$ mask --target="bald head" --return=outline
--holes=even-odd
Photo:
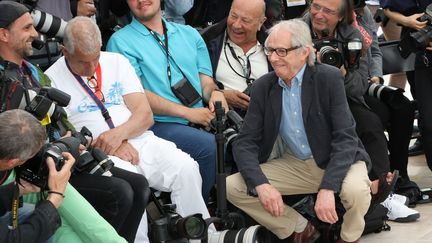
[[[231,7],[232,9],[233,7],[243,9],[248,12],[253,13],[257,17],[264,17],[266,8],[265,1],[263,0],[233,0]]]
[[[245,52],[256,44],[257,41],[256,36],[257,33],[266,19],[265,16],[265,4],[264,0],[234,0],[232,4],[230,12],[227,21],[227,33],[230,40],[242,48]]]

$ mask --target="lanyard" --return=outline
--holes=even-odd
[[[18,225],[18,212],[19,204],[20,200],[18,182],[19,184],[19,178],[17,177],[16,179],[14,191],[13,195],[12,206],[12,211],[11,209],[12,217],[12,227],[13,229],[17,229]]]
[[[95,94],[78,74],[74,73],[71,69],[67,61],[65,60],[67,66],[69,70],[73,75],[78,82],[91,98],[92,98],[99,108],[106,122],[110,128],[111,130],[115,127],[111,118],[108,111],[105,106],[99,99]],[[100,64],[98,62],[98,65],[96,69],[96,74],[98,78],[97,81],[99,89],[98,90],[100,93],[100,88],[102,84],[101,79],[102,79],[101,72]]]
[[[153,30],[144,25],[144,26],[150,33],[158,43],[165,52],[166,53],[167,61],[167,74],[170,85],[171,87],[172,79],[172,75],[171,71],[170,58],[178,68],[183,76],[183,77],[187,78],[186,77],[179,65],[178,65],[173,57],[169,51],[168,42],[168,37],[166,25],[164,21],[162,21],[163,28],[163,32],[165,37],[164,41],[166,42],[164,44],[161,40]]]
[[[97,86],[95,88],[95,93],[97,92],[101,92],[102,83],[101,79],[102,80],[101,68],[99,62],[96,69],[96,78],[92,77],[90,77],[96,79],[97,83]]]
[[[247,85],[251,84],[254,80],[253,78],[250,78],[251,72],[251,64],[249,58],[251,55],[255,54],[256,50],[248,55],[246,57],[246,65],[244,65],[244,61],[243,59],[236,55],[234,48],[228,43],[228,35],[226,34],[224,49],[224,51],[225,57],[229,66],[234,73],[241,77],[245,79]],[[226,50],[226,46],[228,46],[233,57],[242,67],[244,75],[242,75],[235,70],[231,64],[227,55]],[[242,61],[241,63],[240,58]]]

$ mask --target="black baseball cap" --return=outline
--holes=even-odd
[[[5,28],[7,27],[17,19],[27,12],[29,12],[29,9],[25,6],[19,3],[12,1],[0,1],[0,28]]]

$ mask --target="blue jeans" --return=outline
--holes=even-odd
[[[187,153],[198,163],[201,176],[203,181],[202,188],[202,193],[204,201],[207,202],[209,197],[210,192],[215,183],[216,173],[216,143],[214,135],[205,131],[190,127],[186,125],[175,123],[155,122],[154,126],[151,129],[154,133],[157,136],[172,142],[176,144],[178,148]]]

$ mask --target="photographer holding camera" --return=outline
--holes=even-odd
[[[67,153],[62,154],[65,159],[63,167],[58,172],[55,166],[53,159],[50,157],[41,163],[46,163],[49,169],[48,186],[49,190],[46,199],[39,202],[33,210],[31,205],[25,204],[22,208],[18,209],[18,216],[24,216],[25,218],[14,223],[11,230],[8,226],[11,220],[7,213],[13,209],[13,200],[19,200],[16,194],[18,191],[20,196],[33,192],[39,192],[41,189],[24,180],[19,180],[7,184],[3,184],[14,168],[23,164],[41,149],[46,140],[46,134],[45,129],[36,118],[26,111],[20,110],[10,110],[0,114],[0,137],[4,139],[0,144],[0,221],[0,242],[45,242],[50,238],[61,225],[61,221],[59,213],[57,210],[63,202],[65,189],[71,173],[71,169],[75,161],[71,154]],[[12,211],[11,216],[17,211]]]
[[[432,171],[432,84],[431,80],[432,72],[432,47],[431,30],[432,10],[432,0],[392,0],[390,1],[382,1],[382,5],[385,10],[385,13],[389,18],[402,25],[401,43],[400,48],[402,56],[414,52],[416,56],[414,76],[415,76],[415,90],[419,113],[419,121],[422,138],[422,143],[426,158],[426,162]]]
[[[353,4],[351,0],[334,0],[330,1],[318,0],[313,0],[309,12],[303,18],[310,26],[315,45],[318,50],[318,61],[329,63],[325,60],[331,60],[342,59],[338,63],[341,72],[345,78],[344,80],[345,92],[347,97],[350,110],[356,122],[356,131],[371,159],[372,169],[370,176],[371,180],[379,179],[383,183],[384,177],[390,169],[390,164],[387,146],[387,141],[384,132],[384,127],[379,117],[370,108],[366,102],[364,96],[369,86],[368,81],[368,63],[366,55],[358,56],[366,51],[365,44],[370,43],[373,39],[363,37],[361,33],[353,26]],[[354,40],[362,40],[362,43],[349,44]],[[330,43],[332,50],[331,55],[327,55],[330,49],[326,42]],[[326,52],[322,52],[316,45],[325,47]],[[356,52],[348,48],[355,47]],[[324,54],[331,57],[324,58]],[[357,44],[361,44],[360,49]]]

